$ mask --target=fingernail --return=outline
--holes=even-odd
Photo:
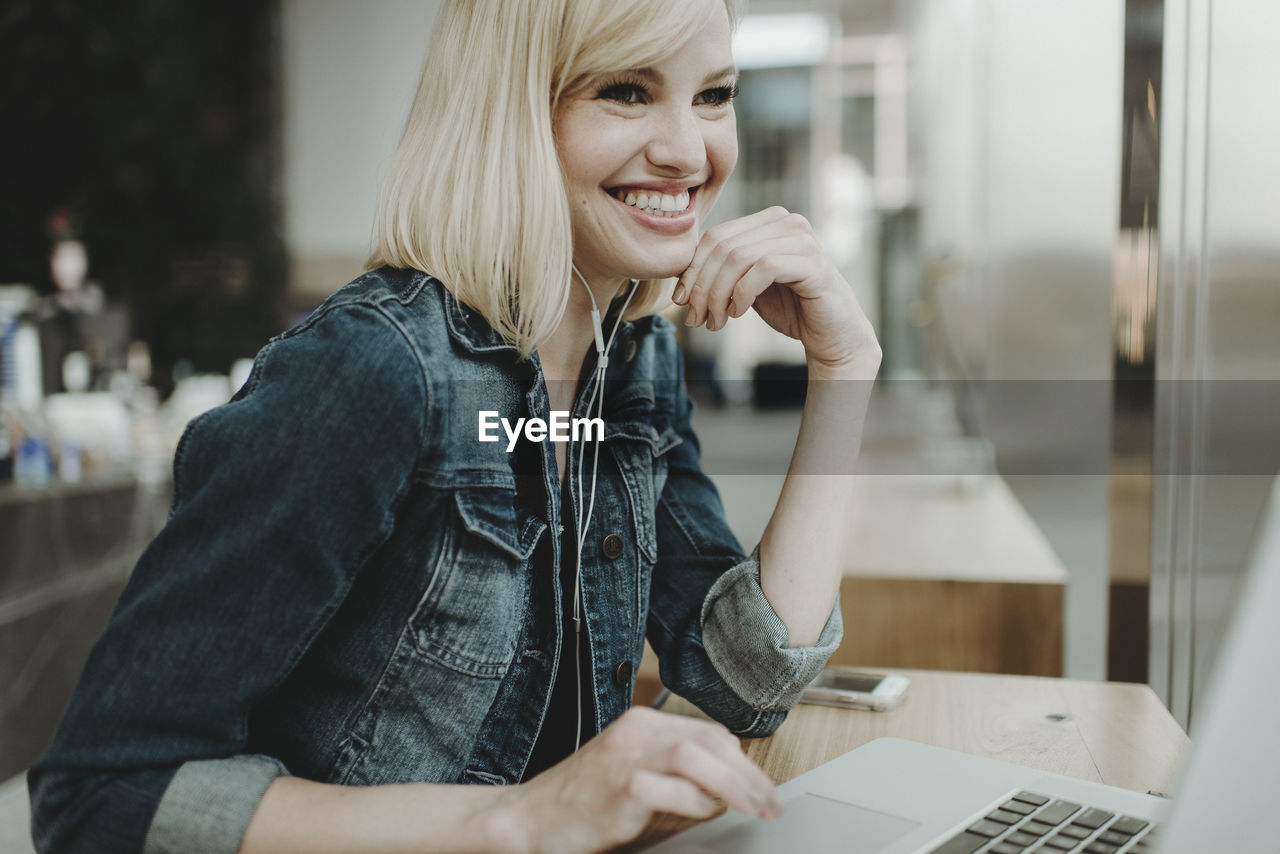
[[[696,326],[696,311],[692,308],[690,308],[686,313],[684,324],[687,327],[692,327]]]
[[[678,304],[683,304],[685,299],[686,291],[685,285],[682,283],[678,283],[673,294],[673,301]]]
[[[760,796],[754,799],[754,812],[757,817],[766,820],[773,820],[781,815],[781,806],[779,802],[771,796]]]
[[[732,297],[728,303],[727,309],[729,316],[734,317],[738,317],[737,311],[737,307]]]

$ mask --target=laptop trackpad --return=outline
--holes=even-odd
[[[919,823],[902,817],[874,811],[812,794],[805,794],[787,802],[785,815],[776,822],[752,821],[705,840],[703,844],[718,850],[748,854],[775,854],[779,851],[795,850],[797,845],[806,851],[842,851],[875,852],[881,850],[917,827]]]

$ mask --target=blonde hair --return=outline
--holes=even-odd
[[[598,76],[616,70],[649,66],[671,55],[701,29],[712,10],[723,4],[736,24],[738,0],[449,0],[438,18],[410,113],[382,192],[376,229],[376,246],[365,266],[369,270],[386,264],[429,272],[527,357],[554,331],[567,307],[573,252],[569,205],[552,133],[552,114],[559,99]],[[643,280],[627,312],[628,320],[649,314],[668,302],[670,280]]]

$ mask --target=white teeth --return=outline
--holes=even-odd
[[[665,216],[677,216],[687,210],[691,202],[690,193],[686,190],[675,195],[637,190],[625,191],[614,191],[615,197],[627,204],[638,208],[652,215]]]

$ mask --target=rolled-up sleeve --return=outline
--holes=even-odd
[[[352,304],[321,309],[306,325],[264,347],[245,388],[229,403],[191,422],[174,462],[174,504],[168,522],[142,556],[87,664],[50,748],[29,772],[33,837],[40,852],[233,854],[266,788],[288,769],[251,742],[251,713],[283,682],[345,599],[358,570],[389,536],[423,444],[427,391],[418,353],[396,322],[375,306]]]
[[[787,627],[773,609],[763,592],[760,582],[759,546],[749,558],[733,567],[714,583],[703,602],[702,617],[703,645],[710,660],[730,688],[751,707],[764,713],[786,713],[797,703],[804,688],[822,669],[839,644],[842,636],[842,623],[838,599],[815,645],[789,648]]]
[[[770,605],[761,587],[758,548],[747,557],[727,524],[719,492],[700,466],[700,445],[690,425],[693,405],[680,382],[672,425],[683,440],[668,452],[668,475],[655,512],[659,553],[651,586],[647,636],[658,657],[662,683],[741,736],[758,737],[770,734],[781,724],[808,682],[820,671],[841,641],[842,625],[838,600],[815,646],[789,647],[787,628]]]
[[[250,819],[267,787],[278,777],[288,773],[283,764],[269,756],[241,755],[225,759],[188,761],[178,768],[162,796],[148,830],[143,850],[145,854],[183,854],[194,851],[236,851],[239,846]]]

